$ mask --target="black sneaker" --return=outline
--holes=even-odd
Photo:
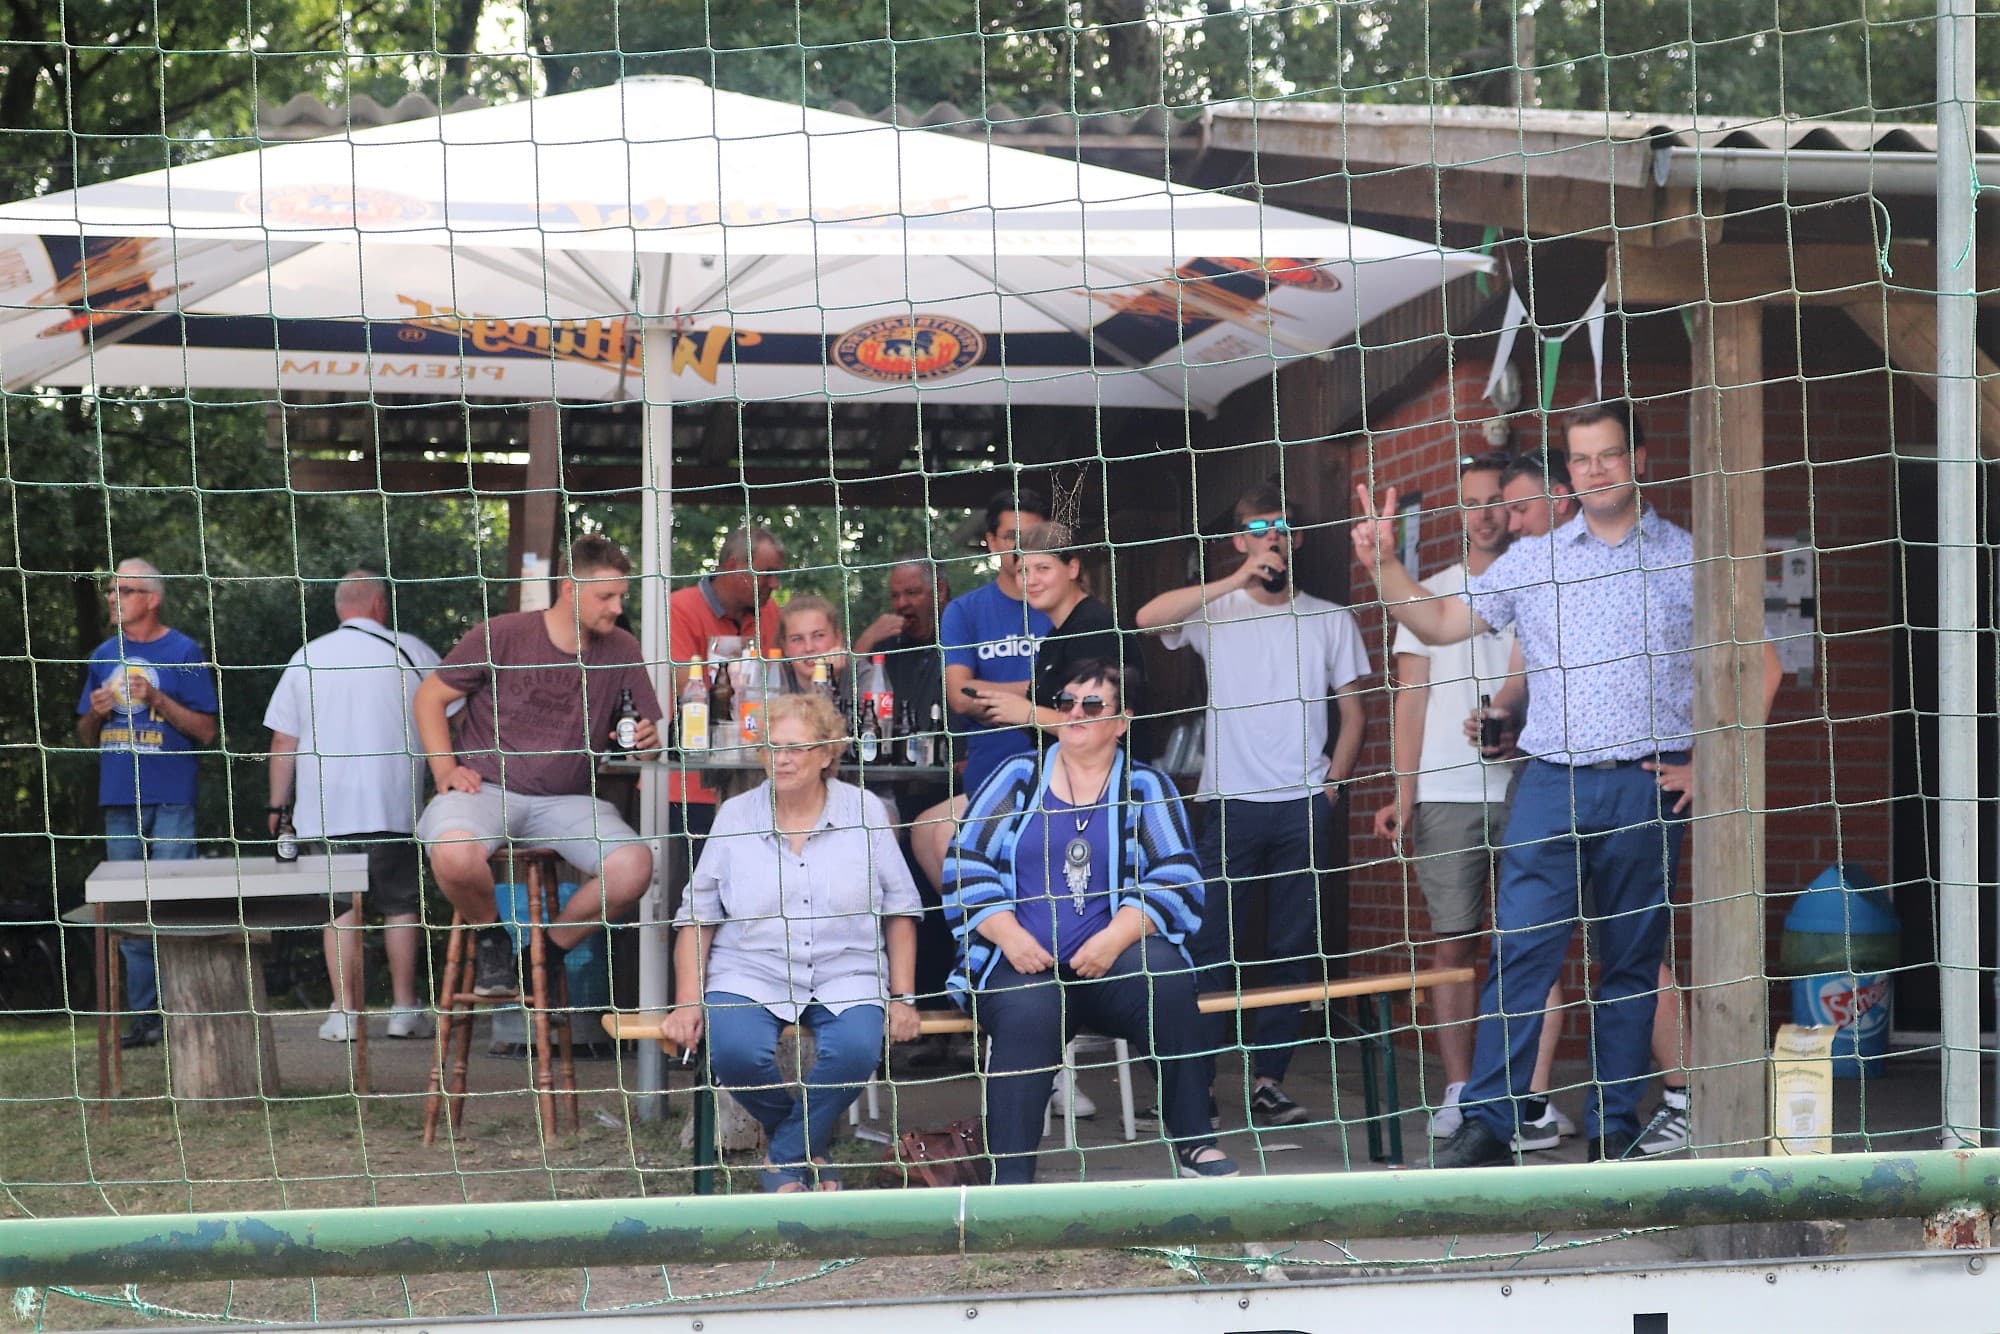
[[[1513,1162],[1513,1155],[1506,1142],[1496,1135],[1480,1120],[1468,1115],[1453,1135],[1435,1148],[1432,1157],[1432,1167],[1440,1169],[1467,1168]]]
[[[518,992],[515,952],[508,933],[504,927],[495,925],[482,928],[476,932],[473,995],[482,998],[512,997]]]
[[[1592,1138],[1586,1144],[1586,1161],[1617,1161],[1636,1157],[1634,1150],[1637,1137],[1627,1132],[1611,1131],[1602,1133],[1601,1138]]]
[[[1291,1099],[1278,1084],[1259,1085],[1251,1095],[1250,1106],[1253,1122],[1268,1126],[1281,1126],[1297,1124],[1310,1118],[1308,1111]]]
[[[163,1021],[156,1016],[134,1020],[119,1038],[119,1047],[124,1050],[130,1050],[158,1045],[163,1038]]]
[[[1687,1089],[1669,1089],[1664,1090],[1663,1101],[1636,1141],[1635,1148],[1640,1156],[1653,1156],[1677,1152],[1688,1148],[1690,1141],[1690,1103]]]

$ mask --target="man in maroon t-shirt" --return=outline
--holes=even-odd
[[[622,691],[629,690],[639,713],[638,750],[657,750],[661,709],[635,637],[618,627],[631,567],[627,555],[608,539],[590,535],[570,545],[555,603],[545,611],[496,615],[467,633],[419,689],[411,709],[439,793],[427,806],[416,829],[441,890],[466,921],[476,927],[475,995],[507,995],[516,991],[517,970],[509,934],[499,925],[489,858],[504,842],[550,848],[591,877],[562,908],[547,937],[554,972],[563,952],[635,904],[650,884],[653,853],[610,804],[592,795],[595,756],[608,748]],[[463,698],[454,736],[446,709]]]

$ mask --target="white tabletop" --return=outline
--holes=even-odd
[[[268,855],[145,861],[104,861],[85,880],[86,902],[112,903],[342,895],[366,891],[368,858],[364,853],[300,856],[295,862],[283,863]]]

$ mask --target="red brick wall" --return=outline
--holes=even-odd
[[[1768,934],[1773,972],[1787,891],[1797,889],[1834,860],[1858,861],[1886,879],[1889,869],[1890,736],[1895,516],[1892,434],[1928,440],[1933,420],[1928,403],[1875,374],[1810,380],[1776,379],[1766,388],[1766,524],[1771,538],[1801,538],[1817,549],[1821,667],[1806,686],[1789,674],[1781,687],[1767,739]],[[1457,523],[1452,513],[1458,457],[1488,449],[1478,427],[1492,409],[1481,396],[1488,365],[1464,361],[1353,443],[1351,469],[1358,480],[1372,475],[1377,495],[1388,486],[1421,489],[1425,503],[1423,569],[1427,572],[1459,558]],[[1401,958],[1428,931],[1421,890],[1370,829],[1374,810],[1389,799],[1388,697],[1385,689],[1370,700],[1371,731],[1351,812],[1350,949]],[[1689,526],[1687,366],[1631,365],[1634,394],[1645,399],[1650,500],[1669,520]],[[1385,665],[1389,626],[1363,570],[1354,570],[1355,606],[1378,671]],[[1587,358],[1571,356],[1558,385],[1558,405],[1591,397]],[[1540,423],[1533,413],[1512,418],[1514,450],[1539,444]],[[1687,958],[1688,928],[1684,912],[1678,924],[1677,957]],[[1575,953],[1566,980],[1574,996],[1582,981]],[[1572,1024],[1567,1055],[1582,1056],[1578,1025]],[[1774,1017],[1786,1013],[1782,988],[1773,988]],[[1361,959],[1356,969],[1384,966]]]

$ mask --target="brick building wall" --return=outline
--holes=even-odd
[[[1858,862],[1886,880],[1890,865],[1891,727],[1897,527],[1891,435],[1928,441],[1935,421],[1927,402],[1878,373],[1807,380],[1775,377],[1766,389],[1766,524],[1770,538],[1795,539],[1817,550],[1819,665],[1807,684],[1789,674],[1781,687],[1767,738],[1767,927],[1773,973],[1787,896],[1835,860]],[[1482,396],[1488,363],[1461,362],[1350,444],[1349,469],[1356,480],[1423,492],[1422,567],[1426,573],[1461,558],[1455,502],[1459,458],[1489,449],[1479,427],[1492,411]],[[1356,971],[1393,966],[1429,931],[1422,896],[1414,876],[1371,831],[1373,812],[1391,797],[1387,688],[1370,696],[1371,733],[1350,807],[1349,943]],[[1634,395],[1645,399],[1650,502],[1671,521],[1689,527],[1688,369],[1680,364],[1628,364]],[[1353,570],[1354,606],[1379,674],[1387,665],[1392,628],[1363,571]],[[1568,357],[1553,401],[1566,405],[1592,396],[1587,356]],[[1527,412],[1510,419],[1516,452],[1540,445],[1541,423]],[[1579,951],[1574,950],[1564,981],[1573,999],[1583,986]],[[1688,955],[1689,925],[1684,911],[1677,922],[1676,957]],[[1571,1022],[1565,1055],[1583,1056],[1580,1025]],[[1773,985],[1773,1018],[1788,1012],[1788,990]]]

